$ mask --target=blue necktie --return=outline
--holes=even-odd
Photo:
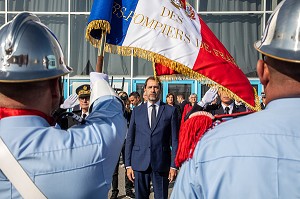
[[[151,118],[151,129],[153,129],[155,125],[156,121],[156,111],[155,104],[152,104],[151,107],[152,107]]]

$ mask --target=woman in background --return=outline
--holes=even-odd
[[[181,118],[181,109],[179,105],[175,104],[175,95],[172,93],[168,93],[166,97],[166,103],[171,106],[174,106],[175,107],[177,111],[179,124],[180,124]]]

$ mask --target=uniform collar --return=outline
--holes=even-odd
[[[44,113],[36,110],[28,109],[16,109],[10,108],[0,107],[0,119],[7,118],[5,117],[17,116],[21,116],[30,115],[39,116],[45,119],[50,125],[54,125],[54,123],[55,123],[53,118],[48,116]]]

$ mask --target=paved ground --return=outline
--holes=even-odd
[[[125,172],[125,168],[120,165],[119,168],[119,176],[118,180],[119,184],[119,193],[118,198],[120,199],[124,198],[124,199],[126,198],[125,193],[125,178],[124,180]],[[173,183],[172,182],[169,186],[169,197],[173,187]],[[151,190],[150,199],[154,199],[154,195],[152,191]],[[110,189],[108,196],[109,199],[111,195],[111,191]]]

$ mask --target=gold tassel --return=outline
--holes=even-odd
[[[104,20],[94,20],[89,23],[86,30],[86,33],[85,37],[87,41],[88,40],[94,47],[99,48],[100,42],[100,40],[98,39],[93,38],[90,34],[92,30],[96,29],[97,31],[98,29],[105,30],[109,35],[111,27],[109,22]]]

